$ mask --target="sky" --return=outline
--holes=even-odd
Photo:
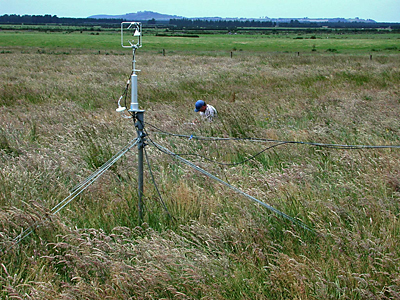
[[[144,0],[140,1],[136,0],[63,0],[0,0],[0,15],[8,14],[27,15],[56,15],[60,17],[87,17],[100,14],[115,15],[123,15],[127,13],[134,13],[140,11],[151,11],[165,14],[181,16],[189,18],[196,17],[222,17],[255,18],[265,17],[274,18],[301,18],[305,17],[312,18],[351,18],[372,19],[378,22],[400,22],[400,0],[227,0]]]

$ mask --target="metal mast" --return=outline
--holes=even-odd
[[[143,223],[143,205],[142,201],[143,191],[143,151],[145,144],[144,121],[144,114],[145,110],[140,110],[137,95],[137,76],[136,72],[141,71],[136,69],[136,62],[135,58],[136,50],[142,46],[142,24],[139,22],[121,22],[121,46],[124,48],[131,48],[133,52],[132,73],[130,80],[131,86],[131,101],[130,108],[128,111],[136,121],[135,124],[138,141],[137,145],[138,149],[138,202],[139,222]],[[134,40],[124,39],[124,31],[133,31]],[[119,102],[116,111],[123,112],[127,108],[120,106]]]

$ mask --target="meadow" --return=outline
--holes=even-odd
[[[148,52],[162,52],[163,49],[170,53],[193,54],[199,55],[203,54],[224,55],[228,52],[239,52],[244,51],[248,53],[273,52],[283,52],[290,53],[294,52],[309,53],[310,51],[323,53],[328,52],[332,53],[355,54],[384,52],[389,54],[400,52],[400,44],[399,33],[392,33],[386,30],[378,31],[374,33],[358,31],[357,32],[342,30],[329,31],[325,32],[321,31],[314,32],[310,30],[283,30],[255,31],[251,34],[228,34],[218,30],[214,33],[197,35],[195,31],[172,31],[145,29],[143,39],[146,46],[141,51]],[[73,30],[65,26],[65,31],[61,32],[26,30],[22,31],[10,30],[0,31],[0,44],[5,47],[18,47],[25,51],[32,48],[41,48],[54,52],[65,51],[69,52],[74,51],[105,51],[110,54],[120,54],[127,53],[121,47],[121,38],[119,29],[85,31],[79,30]]]
[[[5,299],[400,299],[400,148],[400,63],[400,36],[390,33],[379,35],[344,35],[327,38],[307,36],[205,35],[195,38],[145,36],[136,57],[138,72],[140,107],[145,110],[145,127],[149,144],[145,148],[148,161],[145,166],[143,223],[138,218],[137,169],[136,149],[132,149],[87,189],[56,215],[50,210],[71,193],[72,189],[100,167],[137,135],[134,123],[116,112],[118,98],[123,93],[132,68],[131,51],[120,47],[120,36],[115,33],[56,33],[0,31],[0,38],[0,296]],[[234,186],[305,224],[310,230],[302,228],[180,162],[151,145],[151,140],[171,150]],[[217,108],[220,117],[214,122],[193,122],[200,117],[193,111],[196,99],[203,99]],[[388,145],[394,148],[329,148],[305,143],[349,145]],[[14,239],[30,225],[34,232],[17,244]],[[232,137],[237,140],[199,140],[189,136]],[[263,138],[271,141],[254,141],[245,138]],[[164,209],[157,188],[168,211]],[[289,142],[277,146],[278,141]]]

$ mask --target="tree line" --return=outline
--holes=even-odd
[[[186,28],[190,29],[191,28],[195,29],[204,28],[227,29],[231,29],[239,27],[274,27],[277,25],[276,22],[264,21],[248,20],[242,21],[244,20],[214,20],[192,19],[188,19],[184,18],[182,19],[170,19],[169,24],[177,27],[178,28]]]
[[[344,22],[340,21],[334,22],[335,21],[317,22],[301,22],[297,20],[292,20],[289,22],[280,22],[252,20],[215,20],[193,19],[188,19],[184,18],[182,19],[170,19],[169,24],[174,26],[178,29],[198,29],[202,28],[211,29],[233,29],[246,27],[249,28],[270,28],[280,26],[278,27],[297,28],[320,28],[325,26],[331,28],[336,28],[341,29],[345,28],[354,29],[360,29],[364,28],[371,29],[385,28],[390,27],[393,29],[400,30],[400,23],[389,23],[367,22]]]
[[[10,15],[5,14],[5,15],[0,16],[0,24],[27,24],[31,25],[46,24],[58,24],[79,25],[83,25],[100,24],[98,25],[107,24],[119,24],[125,20],[121,19],[107,19],[85,18],[73,18],[59,17],[55,15],[24,15],[22,16],[14,14]]]

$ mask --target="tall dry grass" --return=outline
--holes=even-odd
[[[316,235],[283,220],[150,146],[145,146],[156,182],[170,213],[175,219],[170,219],[160,203],[147,168],[145,174],[145,223],[139,226],[137,207],[137,165],[135,151],[131,151],[82,194],[57,215],[49,215],[49,210],[66,197],[70,189],[93,172],[136,135],[132,120],[122,119],[114,110],[130,73],[131,56],[75,54],[65,55],[3,53],[0,62],[0,193],[1,297],[6,298],[43,299],[173,299],[399,299],[399,238],[400,154],[398,149],[353,150],[329,149],[299,145],[283,145],[270,150],[245,163],[232,166],[214,164],[197,156],[185,156],[229,183],[294,217],[298,218],[317,231]],[[373,60],[363,56],[267,54],[227,57],[138,54],[140,106],[146,110],[145,121],[164,131],[192,135],[247,137],[262,137],[279,140],[348,144],[399,144],[400,69],[398,56],[375,56]],[[202,155],[219,162],[237,163],[264,149],[269,143],[200,141],[162,135],[148,124],[146,128],[150,138],[177,153]],[[202,99],[218,108],[220,118],[212,124],[191,125],[198,116],[192,111],[196,99]],[[12,241],[23,229],[42,221],[34,233],[11,249]]]

